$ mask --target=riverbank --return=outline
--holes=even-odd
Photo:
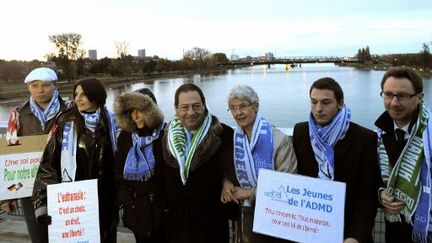
[[[343,67],[352,67],[361,70],[373,70],[386,71],[395,66],[392,65],[387,63],[376,63],[378,64],[370,63],[341,63],[336,65]],[[427,78],[432,77],[432,70],[430,69],[425,69],[421,68],[411,67],[412,68],[421,74],[422,76]]]
[[[77,80],[88,78],[96,78],[102,81],[106,88],[113,88],[130,83],[143,82],[149,85],[157,79],[178,78],[196,75],[223,74],[227,72],[230,69],[226,67],[216,67],[207,69],[199,70],[174,71],[146,74],[135,74],[125,77],[115,77],[104,75],[99,75],[83,77],[78,78]],[[28,93],[27,88],[23,82],[18,82],[14,83],[0,83],[0,104],[7,104],[12,102],[16,102],[27,99],[29,94]],[[59,91],[64,97],[71,96],[73,87],[75,81],[60,80],[58,81],[59,87]]]

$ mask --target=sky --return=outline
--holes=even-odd
[[[137,55],[138,49],[146,49],[146,55],[151,56],[155,55],[173,60],[181,59],[183,52],[198,47],[206,49],[212,53],[223,52],[229,57],[233,53],[241,56],[259,56],[270,51],[277,57],[312,56],[354,56],[359,48],[369,46],[371,54],[416,53],[421,51],[423,43],[432,43],[432,0],[426,0],[259,0],[70,0],[0,0],[0,59],[9,60],[45,60],[45,54],[56,51],[47,36],[64,33],[78,33],[82,35],[82,46],[84,50],[96,49],[98,58],[109,57],[116,57],[115,42],[126,42],[129,46],[129,54]]]

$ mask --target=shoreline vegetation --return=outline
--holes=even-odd
[[[395,66],[391,64],[385,63],[340,63],[342,64],[338,64],[338,66],[345,67],[352,67],[360,70],[371,71],[371,70],[378,71],[386,71]],[[418,72],[418,73],[424,77],[428,77],[426,78],[432,77],[432,69],[416,68],[417,67],[407,66],[411,68],[412,68]]]

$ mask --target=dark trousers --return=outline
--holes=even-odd
[[[31,238],[32,243],[47,243],[48,241],[48,226],[43,224],[39,224],[36,222],[33,204],[31,199],[30,197],[26,197],[21,199],[22,204],[24,212],[25,219],[28,231]]]
[[[136,243],[166,243],[168,242],[165,236],[164,232],[152,232],[151,236],[149,237],[144,237],[142,236],[142,232],[135,232],[135,231],[133,232],[136,240]]]
[[[385,225],[386,228],[385,233],[385,239],[386,243],[409,243],[413,242],[412,239],[412,233],[413,227],[409,224],[405,222],[393,222],[391,223],[386,220]]]

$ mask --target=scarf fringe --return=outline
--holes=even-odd
[[[412,239],[414,242],[425,243],[432,242],[432,235],[428,235],[426,232],[426,234],[422,232],[415,232],[413,231],[412,235]]]
[[[132,181],[138,181],[142,182],[147,181],[151,178],[154,173],[154,169],[152,169],[148,172],[150,173],[139,174],[135,172],[124,172],[123,177],[125,180]]]

